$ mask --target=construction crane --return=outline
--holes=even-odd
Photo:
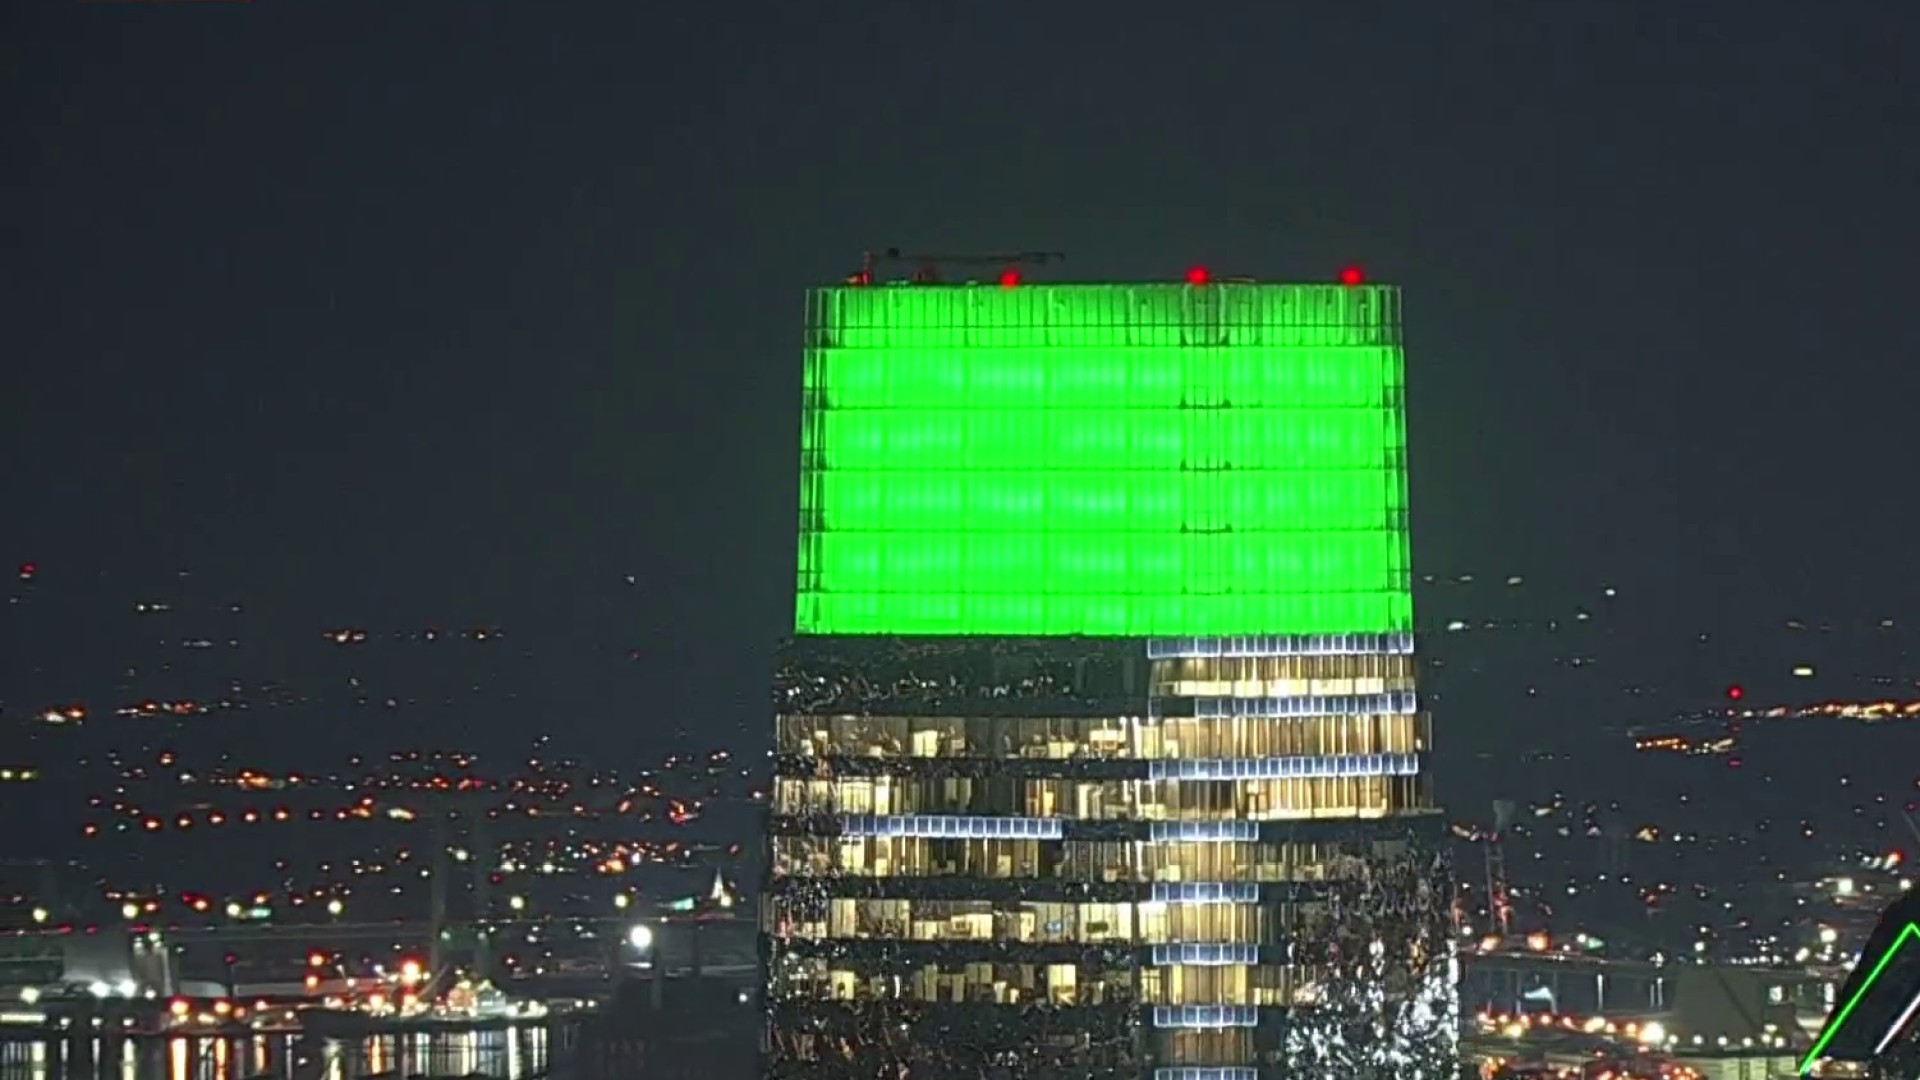
[[[876,267],[888,264],[910,264],[915,267],[911,280],[917,284],[936,284],[942,280],[940,270],[941,266],[992,266],[1002,268],[1003,275],[1015,273],[1012,268],[1019,265],[1044,265],[1065,260],[1065,254],[1060,252],[1027,251],[999,254],[970,255],[960,254],[922,254],[904,253],[897,247],[878,252],[870,251],[864,252],[861,269],[848,277],[849,284],[873,284]]]

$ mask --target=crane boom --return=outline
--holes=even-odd
[[[938,283],[941,279],[940,270],[941,265],[970,266],[993,266],[1008,268],[1018,265],[1042,265],[1065,260],[1065,253],[1044,251],[1023,251],[994,254],[928,254],[904,253],[895,246],[879,252],[868,251],[863,254],[862,269],[851,279],[859,283],[872,283],[876,266],[887,264],[911,264],[915,266],[913,281],[924,284]]]

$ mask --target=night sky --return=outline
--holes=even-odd
[[[294,635],[336,624],[488,623],[507,627],[558,697],[524,722],[618,751],[658,727],[763,727],[769,652],[791,614],[802,289],[846,274],[866,247],[1065,250],[1068,279],[1177,279],[1190,264],[1265,279],[1329,280],[1348,263],[1406,289],[1416,567],[1422,573],[1524,574],[1574,591],[1615,584],[1650,626],[1718,627],[1797,613],[1902,614],[1914,608],[1911,404],[1920,385],[1920,325],[1912,316],[1920,173],[1920,5],[1673,2],[820,4],[391,0],[111,3],[12,4],[3,27],[6,287],[0,291],[0,556],[114,603],[182,568]],[[85,617],[51,612],[54,629],[84,642]]]

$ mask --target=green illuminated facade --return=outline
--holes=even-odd
[[[1052,1078],[1059,1080],[1456,1080],[1458,1004],[1450,918],[1454,887],[1427,763],[1433,733],[1418,696],[1411,609],[1399,291],[1386,285],[946,285],[920,282],[822,288],[808,296],[796,628],[777,659],[764,928],[767,1076],[776,1080]]]
[[[805,374],[797,632],[804,634],[970,634],[1151,636],[1410,631],[1411,622],[1399,292],[1388,286],[1146,284],[997,287],[837,287],[811,294]]]

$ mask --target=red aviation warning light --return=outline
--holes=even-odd
[[[1205,267],[1195,266],[1186,271],[1186,280],[1189,285],[1200,286],[1208,284],[1210,280],[1210,273]]]
[[[1021,278],[1017,269],[1009,268],[1002,271],[999,277],[999,283],[1002,288],[1013,288],[1021,284]]]
[[[1339,274],[1339,282],[1344,286],[1353,287],[1363,285],[1366,279],[1363,270],[1357,266],[1349,266],[1342,269]]]
[[[1728,687],[1726,691],[1726,696],[1728,700],[1737,702],[1745,698],[1745,692],[1742,686],[1735,684]]]

